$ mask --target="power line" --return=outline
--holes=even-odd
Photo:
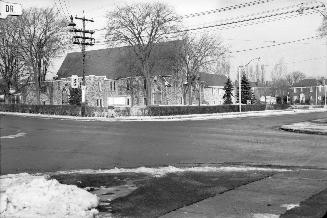
[[[199,16],[208,15],[210,14],[224,12],[239,9],[248,7],[262,4],[270,2],[275,0],[257,0],[255,1],[244,3],[239,4],[216,9],[205,11],[194,13],[189,14],[187,15],[181,16],[178,18],[191,18]]]
[[[246,24],[239,24],[243,26],[242,27],[250,25],[259,24],[257,23],[251,23],[249,22],[254,21],[262,19],[266,19],[265,22],[272,21],[276,21],[271,19],[272,18],[274,17],[296,12],[298,11],[298,8],[291,11],[287,11],[285,12],[267,15],[269,13],[271,13],[296,7],[297,7],[301,6],[299,4],[276,9],[265,11],[259,13],[255,13],[244,16],[241,16],[233,18],[234,21],[230,21],[226,20],[220,21],[222,23],[206,26],[196,27],[182,30],[178,30],[174,32],[168,33],[166,34],[174,34],[182,32],[194,31],[199,30],[216,27],[220,27],[228,25],[231,26],[228,28],[235,28],[231,25],[247,22]],[[244,4],[242,4],[234,6],[229,6],[235,8],[240,7],[240,5],[252,5],[259,2],[264,2],[275,1],[273,0],[263,0],[259,1],[251,2]],[[322,5],[321,5],[309,8],[305,8],[305,10],[316,9],[316,8],[325,7]],[[104,31],[106,30],[105,26],[104,28],[97,29],[97,31]],[[207,12],[205,12],[194,13],[203,15]],[[263,16],[252,18],[254,16],[263,15],[264,13],[264,16]],[[302,16],[302,14],[297,14],[293,16]],[[218,11],[221,9],[214,9],[216,10],[211,10],[214,11]],[[223,8],[220,10],[228,10],[224,8]],[[310,14],[317,13],[315,12],[311,12]],[[307,10],[305,14],[309,14]],[[193,16],[191,13],[190,15],[186,15],[189,16]],[[311,3],[307,3],[307,5],[309,4]],[[227,28],[222,28],[225,29]]]
[[[226,26],[230,26],[227,28],[235,28],[235,24],[238,24],[242,26],[240,27],[262,23],[261,21],[265,22],[272,21],[276,21],[276,19],[281,20],[285,19],[292,18],[295,16],[302,16],[302,15],[298,13],[298,9],[294,9],[289,11],[285,11],[277,13],[271,14],[266,14],[269,13],[279,11],[294,7],[299,5],[294,5],[289,7],[274,9],[275,10],[265,11],[260,13],[248,15],[247,16],[237,17],[237,19],[242,18],[244,18],[240,20],[236,20],[236,18],[233,19],[235,20],[229,21],[225,21],[225,23],[221,23],[212,25],[198,27],[181,30],[173,31],[175,32],[165,33],[168,34],[175,34],[179,33],[186,32],[201,30],[211,28],[220,28],[226,29],[225,25]],[[317,13],[308,10],[314,10],[324,6],[323,4],[321,5],[313,6],[304,8],[306,14],[313,13]],[[282,15],[287,15],[283,18],[278,18],[278,16],[284,16]],[[256,17],[252,17],[252,16],[261,15]],[[297,14],[293,14],[291,13],[297,13]],[[252,23],[250,22],[255,21]]]
[[[288,14],[288,15],[281,17],[277,17],[267,18],[263,20],[259,21],[260,20],[253,21],[255,22],[242,23],[235,25],[228,25],[219,27],[217,30],[225,30],[232,29],[236,28],[249,26],[258,24],[262,24],[266,22],[269,22],[280,21],[297,17],[302,16],[304,15],[298,14]],[[309,11],[308,11],[304,13],[307,14],[315,14],[315,12]],[[110,40],[104,40],[101,42],[106,43]],[[174,37],[175,36],[170,37],[173,39]],[[171,33],[166,33],[169,34]]]
[[[254,22],[241,23],[236,25],[224,26],[215,29],[218,30],[225,30],[237,28],[243,28],[249,26],[255,25],[258,24],[262,24],[270,22],[282,21],[288,19],[304,16],[300,14],[291,14],[281,17],[277,17],[267,18],[261,21],[259,20],[257,20]],[[317,12],[307,12],[305,13],[306,15],[310,14],[314,14]]]
[[[315,39],[319,38],[321,36],[311,36],[313,37],[309,37],[295,40],[283,42],[275,44],[264,46],[257,47],[253,48],[246,49],[233,51],[229,52],[230,54],[244,52],[257,50],[262,49],[274,47],[284,45],[291,44],[303,41]]]
[[[213,10],[205,11],[194,13],[189,14],[178,17],[179,18],[191,18],[199,16],[208,15],[214,13],[224,12],[232,10],[239,9],[243,8],[257,5],[274,1],[276,0],[256,0],[256,1],[245,3],[243,3],[226,7],[222,8],[218,8]],[[101,31],[106,30],[105,26],[104,28],[97,29],[97,31]]]
[[[316,57],[308,59],[297,60],[292,62],[286,62],[282,64],[284,64],[288,65],[293,64],[305,62],[311,61],[315,61],[320,60],[326,58],[326,56],[319,56],[321,57]],[[279,65],[281,64],[265,64],[265,66],[272,66]]]
[[[259,13],[255,13],[243,16],[234,17],[233,20],[239,19],[238,20],[247,18],[260,15],[271,13],[274,13],[278,11],[287,10],[291,8],[293,8],[299,5],[293,5],[291,6],[280,8],[275,9],[271,10],[264,11]],[[268,19],[277,19],[274,17],[272,18],[266,18],[262,21],[268,21]],[[225,20],[221,20],[220,23],[226,22],[230,21],[226,19]],[[302,14],[298,14],[300,13],[296,14],[298,16],[302,16]],[[247,27],[247,24],[238,24],[244,26],[246,25]],[[258,23],[254,23],[252,24],[257,24]],[[231,27],[234,27],[232,24]],[[260,21],[256,21],[254,22],[258,22]],[[308,12],[307,10],[306,13]],[[317,12],[312,12],[315,13]],[[222,27],[225,28],[227,27]],[[251,24],[253,23],[249,23]]]
[[[223,26],[236,24],[246,22],[258,20],[268,18],[294,13],[298,13],[298,9],[296,10],[287,11],[273,14],[261,15],[263,16],[261,16],[244,19],[242,20],[228,21],[224,23],[220,23],[218,24],[205,26],[194,28],[186,29],[182,30],[178,30],[170,33],[168,34],[174,34],[184,32],[188,32],[197,30],[201,30],[210,28],[214,28]],[[325,6],[319,5],[317,6],[315,6],[304,8],[304,10],[312,10],[317,9]]]

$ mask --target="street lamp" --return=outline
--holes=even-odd
[[[316,7],[306,7],[308,8],[303,7],[303,2],[300,7],[297,11],[299,14],[303,14],[304,9],[305,10],[309,10],[310,9],[320,13],[324,18],[326,21],[327,23],[327,15],[325,5],[324,3],[319,1],[320,4],[321,2],[321,5]],[[327,86],[326,81],[324,86],[325,96],[325,106],[323,107],[327,108]],[[322,11],[317,9],[318,7],[322,7],[325,8],[325,11]],[[327,36],[326,38],[326,48],[327,46]],[[327,59],[326,61],[326,71],[327,69]]]
[[[240,68],[244,69],[246,67],[254,60],[258,60],[259,62],[260,58],[259,56],[258,58],[254,58],[250,60],[247,64],[243,65],[240,65],[238,68],[239,85],[239,112],[242,112],[241,105],[241,73]]]

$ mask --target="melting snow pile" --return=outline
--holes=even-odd
[[[73,185],[67,185],[61,184],[56,180],[49,180],[44,176],[35,176],[25,173],[20,174],[16,174],[0,176],[0,217],[79,217],[94,217],[98,212],[95,208],[98,204],[98,198],[94,195]]]
[[[268,168],[258,167],[239,166],[225,167],[224,166],[218,167],[213,167],[209,166],[197,167],[179,168],[172,166],[166,166],[168,167],[151,168],[145,167],[133,168],[129,169],[123,168],[116,168],[105,170],[98,170],[86,169],[80,170],[62,171],[58,171],[57,174],[64,174],[77,173],[84,174],[82,173],[89,174],[97,174],[106,173],[110,174],[129,173],[140,173],[154,175],[152,176],[160,177],[170,173],[196,172],[236,172],[259,171],[263,171],[286,172],[291,170],[285,169]]]

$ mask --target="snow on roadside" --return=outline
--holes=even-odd
[[[286,208],[286,210],[291,210],[292,209],[301,206],[298,204],[284,204],[280,206]]]
[[[253,216],[251,217],[256,218],[278,218],[281,216],[273,214],[263,213],[265,214],[253,214]]]
[[[283,125],[282,127],[283,129],[287,129],[297,131],[317,131],[323,133],[327,133],[327,125],[324,123],[318,123],[304,122],[300,122],[298,123]]]
[[[86,217],[94,217],[98,212],[95,208],[98,204],[98,197],[73,185],[67,185],[61,184],[56,180],[48,180],[46,175],[32,175],[25,173],[20,174],[12,174],[0,176],[0,217],[29,217],[33,218],[42,217],[50,217],[54,218],[59,217]]]
[[[81,117],[67,116],[57,115],[35,114],[24,113],[10,112],[0,112],[0,114],[7,115],[12,115],[28,117],[34,117],[59,119],[66,120],[89,121],[107,121],[111,122],[116,121],[177,121],[200,120],[220,119],[231,118],[254,117],[276,116],[292,114],[296,114],[318,112],[327,112],[327,109],[323,108],[314,108],[312,109],[303,109],[281,110],[270,110],[260,111],[238,112],[223,113],[207,114],[197,114],[185,115],[163,116],[138,116],[118,117],[114,118],[96,117]]]
[[[12,139],[25,136],[27,134],[25,133],[18,133],[14,135],[0,136],[0,139]]]
[[[172,166],[165,167],[153,168],[145,167],[133,168],[129,169],[125,168],[116,168],[105,170],[97,170],[87,169],[79,170],[63,171],[59,171],[54,174],[71,174],[75,173],[82,174],[109,174],[130,173],[134,173],[149,174],[158,177],[160,177],[170,173],[194,172],[237,172],[258,171],[281,172],[292,171],[287,169],[268,168],[258,167],[237,167],[239,166],[233,167],[211,167],[209,166],[197,167],[179,168]]]

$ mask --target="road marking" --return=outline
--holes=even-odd
[[[27,134],[25,133],[18,133],[14,135],[2,136],[0,138],[3,139],[12,139],[25,136]]]

